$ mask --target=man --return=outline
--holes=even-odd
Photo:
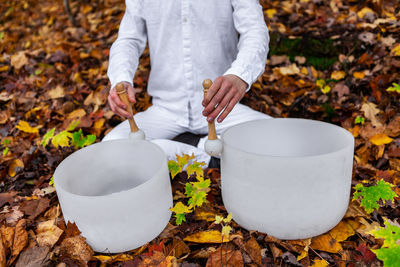
[[[148,41],[150,53],[151,69],[147,90],[152,99],[153,105],[149,109],[133,116],[139,127],[145,132],[147,139],[159,144],[164,150],[169,158],[175,158],[175,154],[186,153],[195,153],[196,159],[208,162],[210,157],[202,150],[205,138],[199,143],[198,148],[168,140],[184,132],[191,132],[195,134],[206,134],[208,125],[204,116],[210,121],[217,120],[216,126],[217,134],[221,134],[226,129],[236,124],[250,120],[270,118],[269,116],[253,110],[248,107],[238,103],[254,81],[264,72],[265,64],[268,51],[269,37],[262,10],[258,0],[203,0],[199,1],[183,0],[126,0],[126,11],[121,22],[117,39],[111,47],[108,73],[111,83],[111,88],[108,101],[112,110],[121,116],[129,117],[124,105],[116,93],[115,85],[122,82],[127,90],[130,102],[135,103],[135,93],[132,82],[141,55]],[[129,131],[129,122],[125,121],[112,130],[103,140],[127,138]],[[207,78],[215,81],[203,101],[202,81]]]

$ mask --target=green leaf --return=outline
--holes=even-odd
[[[190,182],[186,183],[185,188],[185,193],[187,197],[192,197],[194,194],[196,190],[195,189],[193,185],[191,184],[193,183],[188,183]]]
[[[177,159],[177,162],[180,168],[180,171],[182,171],[185,165],[189,163],[190,160],[195,158],[193,153],[191,156],[190,156],[186,154],[181,155],[183,156],[176,155]]]
[[[168,161],[168,167],[169,171],[171,174],[172,179],[174,179],[176,175],[180,172],[180,169],[178,163],[175,161],[172,160]]]
[[[3,156],[6,156],[8,154],[9,150],[8,146],[7,148],[6,146],[5,149],[3,151]]]
[[[7,139],[2,139],[4,140],[0,143],[4,146],[6,146],[10,144],[11,142],[11,140]]]
[[[52,138],[51,143],[57,148],[58,146],[65,147],[70,145],[70,140],[73,137],[71,133],[66,131],[63,131],[59,133]]]
[[[355,119],[355,124],[359,124],[363,125],[365,122],[365,118],[360,116],[357,116]]]
[[[183,221],[186,221],[185,214],[175,214],[174,217],[176,217],[176,223],[177,225],[181,225]]]
[[[188,200],[188,204],[191,205],[199,207],[202,206],[203,203],[207,201],[206,200],[207,193],[203,191],[196,191],[190,199]]]
[[[52,186],[54,186],[54,174],[50,179],[49,185]]]
[[[395,92],[400,93],[400,85],[396,83],[391,84],[394,86],[388,88],[387,91],[390,92]]]
[[[385,228],[381,227],[373,230],[368,233],[372,234],[376,238],[384,238],[384,243],[380,249],[375,249],[371,251],[376,254],[377,258],[383,261],[385,267],[397,267],[400,261],[400,225],[397,224],[389,220],[384,218],[385,220]]]
[[[40,69],[36,69],[34,72],[35,75],[40,75],[42,72],[42,70]]]
[[[53,128],[44,135],[42,141],[42,146],[45,147],[46,147],[50,140],[53,136],[55,131],[55,128]]]
[[[373,210],[379,208],[379,204],[377,202],[380,200],[384,201],[389,200],[394,201],[394,199],[397,195],[392,189],[393,185],[384,181],[382,178],[375,186],[366,187],[362,184],[358,184],[354,187],[356,191],[353,196],[353,201],[361,197],[361,205],[367,213],[372,213]]]
[[[79,119],[72,121],[67,128],[66,131],[72,131],[79,125],[80,121]]]
[[[206,164],[205,162],[200,162],[194,161],[193,163],[188,166],[186,170],[187,170],[188,176],[190,176],[196,172],[197,178],[199,181],[203,180],[204,174],[202,167],[203,166],[207,165]]]
[[[209,191],[208,190],[209,188],[211,183],[210,179],[208,179],[201,181],[197,182],[193,182],[193,187],[197,190]]]
[[[4,32],[0,32],[0,40],[3,39],[4,35]]]
[[[97,137],[95,136],[97,135],[88,135],[85,137],[85,141],[83,147],[93,144],[95,142]]]

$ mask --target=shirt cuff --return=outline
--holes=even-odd
[[[123,82],[128,82],[133,88],[133,82],[132,84],[133,78],[128,74],[122,74],[118,76],[111,82],[111,87],[110,89],[114,88],[118,83]]]
[[[246,82],[248,86],[247,85],[246,92],[248,92],[249,91],[253,82],[251,75],[246,69],[237,67],[230,67],[224,74],[224,75],[231,74],[238,76],[241,79],[245,82]]]

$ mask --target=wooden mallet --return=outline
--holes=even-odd
[[[222,142],[217,137],[215,126],[215,122],[213,120],[212,122],[208,122],[208,139],[205,143],[204,148],[207,153],[212,156],[218,156],[222,152],[223,146]],[[207,79],[203,81],[204,94],[204,98],[207,96],[208,90],[212,85],[212,81],[209,79]]]
[[[123,83],[118,83],[116,86],[116,91],[118,95],[122,101],[127,107],[127,111],[132,116],[128,119],[129,121],[131,131],[129,135],[129,139],[144,140],[145,140],[145,135],[143,131],[139,129],[133,117],[133,113],[131,104],[129,101],[128,96]]]

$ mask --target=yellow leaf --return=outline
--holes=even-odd
[[[329,93],[331,91],[331,87],[328,85],[324,86],[322,89],[321,87],[321,92],[325,94]]]
[[[36,233],[36,237],[37,241],[40,246],[48,246],[52,247],[59,239],[63,232],[63,230],[62,230],[55,225],[55,220],[49,220],[47,221],[42,222],[37,226]]]
[[[314,264],[310,266],[313,267],[325,267],[329,266],[329,265],[326,260],[319,259],[315,259],[317,260],[314,260]]]
[[[16,170],[19,166],[19,168],[24,168],[24,164],[21,159],[18,158],[14,160],[13,161],[10,165],[8,171],[8,175],[12,177],[14,177],[16,174]]]
[[[36,127],[31,127],[26,121],[20,120],[17,126],[15,127],[18,129],[24,132],[31,133],[38,133],[38,128]]]
[[[223,217],[218,215],[216,215],[215,218],[215,222],[216,224],[220,224],[223,220]]]
[[[275,9],[267,9],[265,12],[268,18],[271,19],[272,19],[277,12],[277,10]]]
[[[292,63],[294,64],[289,65],[291,66],[275,68],[274,70],[276,69],[283,75],[293,75],[298,74],[300,73],[300,69],[298,68],[296,64]]]
[[[229,238],[229,235],[232,230],[232,227],[228,226],[224,226],[223,225],[222,230],[221,232],[223,236]]]
[[[362,18],[368,13],[374,14],[374,11],[371,9],[367,7],[365,7],[358,12],[357,13],[358,18]]]
[[[183,204],[182,202],[178,202],[178,204],[177,202],[173,208],[171,208],[169,209],[177,214],[183,214],[192,212],[191,208]]]
[[[82,117],[86,115],[86,111],[84,109],[80,108],[78,109],[77,109],[68,114],[67,119],[81,118]]]
[[[350,129],[348,129],[352,134],[355,138],[358,137],[360,130],[359,124],[358,126],[357,124],[354,128]]]
[[[10,66],[7,65],[0,67],[0,72],[8,71],[9,67]]]
[[[211,211],[204,210],[200,207],[201,208],[196,208],[194,212],[194,216],[195,220],[203,220],[209,222],[214,222],[216,218],[215,212],[211,212]]]
[[[343,79],[346,75],[347,74],[343,71],[334,71],[333,73],[332,71],[331,78],[332,79],[339,80]]]
[[[96,255],[92,257],[102,262],[103,264],[117,262],[123,262],[131,260],[133,260],[134,256],[127,254],[119,254],[111,256],[103,255]]]
[[[185,241],[197,243],[221,243],[221,241],[226,242],[227,242],[230,240],[224,236],[224,239],[222,240],[222,233],[216,230],[212,230],[210,231],[205,231],[196,233],[188,236],[184,238]]]
[[[398,44],[391,50],[391,54],[395,56],[400,56],[400,44]]]
[[[302,67],[301,69],[301,73],[304,75],[308,75],[308,69],[306,67]]]
[[[359,223],[355,221],[351,220],[342,220],[338,225],[328,232],[330,236],[338,242],[341,242],[347,240],[347,238],[354,235],[355,234],[355,230],[354,229],[358,227]]]
[[[342,246],[328,234],[324,234],[316,237],[312,239],[312,242],[310,247],[314,249],[332,253],[337,253],[343,250]]]
[[[353,75],[356,79],[363,79],[365,77],[365,73],[363,72],[354,72]]]
[[[381,133],[382,134],[376,134],[369,139],[371,143],[378,146],[388,144],[392,142],[393,140],[393,139],[389,137],[385,134]]]
[[[230,212],[227,217],[223,220],[226,224],[227,223],[231,222],[233,216],[231,212]]]
[[[57,148],[58,146],[65,147],[70,145],[69,143],[73,136],[72,137],[72,133],[65,131],[63,131],[53,137],[51,141],[52,144]]]

